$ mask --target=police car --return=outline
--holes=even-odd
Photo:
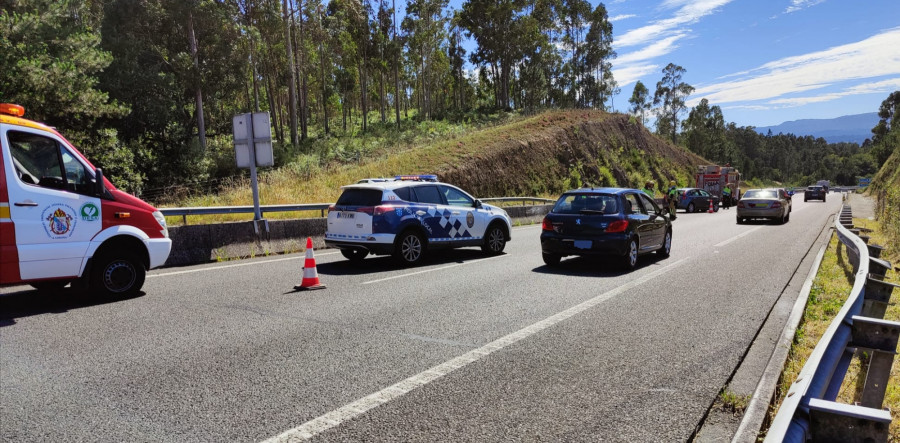
[[[392,255],[404,264],[411,265],[420,262],[427,251],[445,248],[480,246],[487,254],[500,254],[511,237],[511,219],[503,209],[483,203],[455,186],[439,182],[436,175],[404,175],[381,181],[372,180],[342,187],[342,193],[337,202],[329,207],[325,240],[327,246],[341,249],[342,254],[351,261],[360,261],[368,255]]]

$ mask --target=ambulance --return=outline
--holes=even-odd
[[[125,297],[137,294],[143,285],[147,270],[164,264],[170,252],[171,244],[164,216],[151,205],[115,188],[77,149],[53,128],[24,118],[25,108],[12,104],[0,104],[0,252],[0,286],[28,284],[42,291],[58,290],[70,283],[93,294],[110,297]]]

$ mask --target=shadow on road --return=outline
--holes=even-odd
[[[318,274],[329,275],[360,275],[375,274],[388,271],[395,271],[407,269],[411,270],[424,267],[463,263],[493,257],[487,255],[479,249],[445,249],[430,252],[426,254],[421,263],[414,266],[406,266],[396,259],[390,256],[382,255],[376,256],[370,255],[361,261],[355,262],[346,259],[324,264],[317,264],[316,269]]]
[[[137,298],[144,296],[144,291],[133,297],[113,299],[97,296],[88,292],[70,288],[66,288],[50,293],[27,288],[17,292],[8,292],[0,296],[0,327],[4,327],[14,325],[18,319],[36,315],[64,313],[76,309],[100,305]]]
[[[532,269],[532,272],[547,274],[574,276],[597,277],[615,277],[631,273],[631,271],[624,270],[619,258],[611,257],[573,256],[573,257],[564,258],[557,266],[550,266],[544,265]],[[654,253],[640,256],[637,263],[636,270],[652,265],[663,259]]]

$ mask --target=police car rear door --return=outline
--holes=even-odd
[[[490,214],[475,207],[475,199],[459,189],[452,186],[441,184],[439,188],[447,203],[444,212],[449,212],[449,216],[445,216],[442,222],[446,222],[449,236],[455,245],[463,245],[480,244],[485,232]]]

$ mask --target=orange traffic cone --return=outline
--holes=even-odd
[[[709,201],[709,206],[708,213],[713,213],[715,212],[714,210],[713,201],[711,198]]]
[[[307,241],[305,263],[303,269],[303,276],[301,284],[294,287],[295,290],[307,290],[324,289],[326,286],[321,284],[317,274],[315,258],[314,259],[313,243],[311,237],[308,237]]]

